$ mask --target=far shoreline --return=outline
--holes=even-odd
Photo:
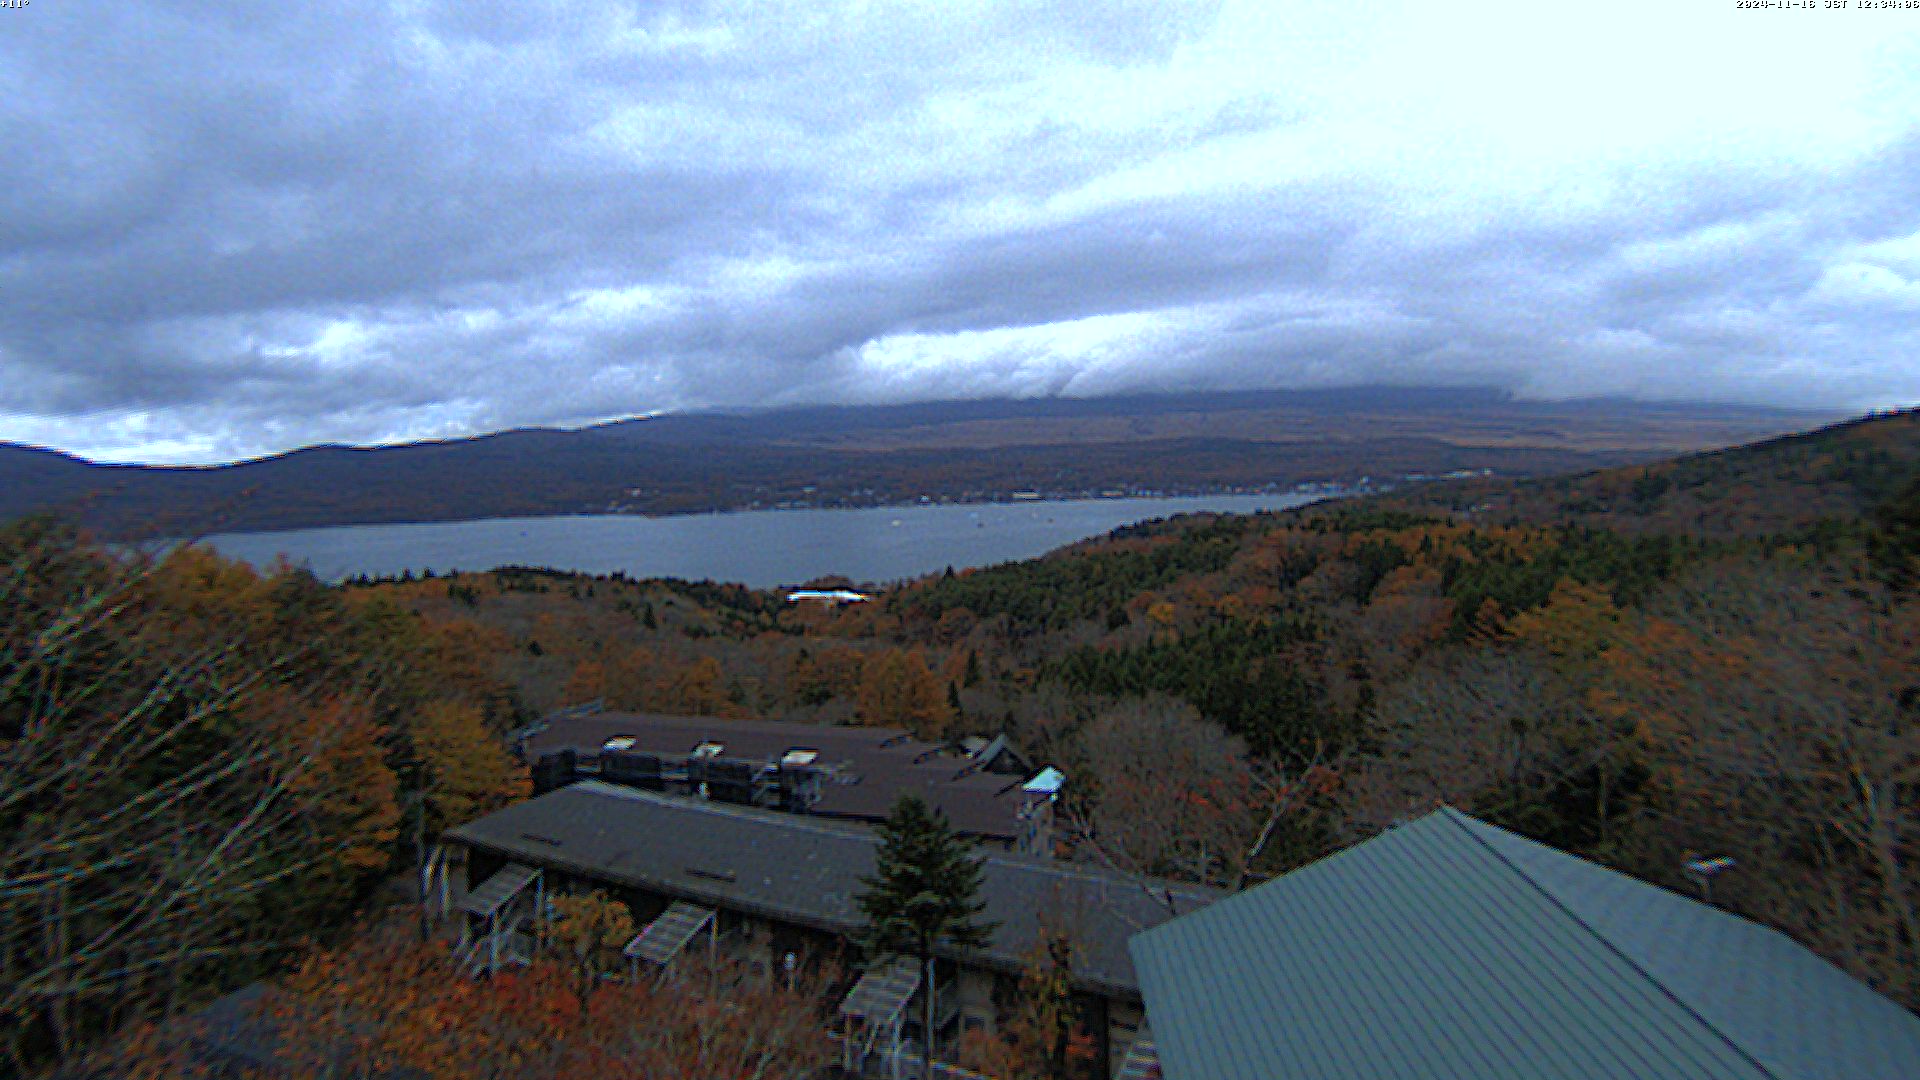
[[[191,535],[163,538],[158,543],[200,542],[215,537],[248,537],[356,528],[459,525],[577,519],[628,518],[638,520],[669,520],[749,514],[799,512],[862,512],[947,507],[951,508],[1098,504],[1131,501],[1173,501],[1213,498],[1308,498],[1314,502],[1384,493],[1411,483],[1434,482],[1446,477],[1418,477],[1352,484],[1312,483],[1281,487],[1186,490],[1150,489],[1120,493],[1039,493],[1033,498],[1006,497],[979,499],[919,499],[864,503],[800,504],[789,501],[770,505],[744,504],[721,508],[655,511],[621,509],[579,510],[569,512],[471,517],[442,517],[357,520],[238,529],[205,529]]]

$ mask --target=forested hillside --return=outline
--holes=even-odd
[[[407,868],[434,831],[515,796],[521,781],[505,757],[504,731],[562,705],[901,726],[933,738],[1002,731],[1070,775],[1063,857],[1233,887],[1291,868],[1444,802],[1658,883],[1689,891],[1688,858],[1727,854],[1737,863],[1713,883],[1713,901],[1780,928],[1910,1007],[1920,1007],[1920,807],[1920,418],[1911,412],[1664,465],[1523,484],[1429,491],[1258,517],[1195,517],[1132,527],[1038,560],[932,577],[836,610],[730,585],[585,577],[528,569],[327,587],[296,571],[260,575],[192,548],[155,560],[101,550],[61,525],[29,520],[0,529],[0,826],[16,840],[0,857],[0,1000],[10,1069],[26,1071],[79,1054],[106,1032],[204,999],[352,932],[379,882]],[[364,971],[338,973],[350,950],[307,960],[385,1002]]]
[[[1748,536],[1857,521],[1895,496],[1920,470],[1920,412],[1906,411],[1857,419],[1797,435],[1645,465],[1515,483],[1479,481],[1427,486],[1384,503],[1472,520],[1542,524],[1578,522],[1632,532],[1684,532],[1717,536]]]

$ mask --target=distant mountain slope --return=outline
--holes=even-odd
[[[1597,402],[1527,403],[1488,391],[1446,389],[1178,395],[1115,399],[957,402],[877,407],[827,407],[630,420],[574,431],[539,429],[381,448],[315,447],[255,461],[215,467],[105,466],[51,451],[0,445],[0,518],[64,507],[112,533],[185,534],[365,523],[614,512],[669,513],[787,505],[870,505],[915,500],[984,500],[1027,489],[1060,496],[1122,491],[1194,492],[1275,487],[1487,468],[1504,475],[1540,475],[1644,460],[1742,441],[1818,422],[1808,414],[1746,408]]]
[[[55,493],[62,498],[75,497],[97,483],[100,469],[79,458],[54,450],[0,443],[0,477],[5,479],[7,491],[0,494],[0,500],[15,490],[33,490]]]
[[[1514,521],[1527,524],[1586,523],[1636,532],[1689,532],[1712,536],[1758,535],[1800,528],[1823,519],[1856,520],[1920,478],[1920,409],[1868,416],[1734,448],[1690,454],[1662,462],[1516,482],[1475,481],[1429,486],[1381,499],[1382,505],[1446,513],[1488,521]]]

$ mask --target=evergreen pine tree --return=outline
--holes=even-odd
[[[943,813],[930,808],[920,797],[903,794],[880,829],[882,844],[876,856],[875,875],[862,878],[863,892],[855,900],[868,921],[860,943],[872,961],[886,955],[911,955],[919,958],[924,988],[925,1067],[929,1070],[934,1050],[934,986],[932,963],[935,947],[984,948],[995,924],[979,919],[985,906],[978,896],[983,870],[969,843],[954,834]]]

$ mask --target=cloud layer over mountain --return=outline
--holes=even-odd
[[[42,3],[0,14],[0,436],[121,460],[227,460],[319,441],[385,441],[702,406],[1392,382],[1494,384],[1539,397],[1606,393],[1850,408],[1920,401],[1920,20],[1900,11],[1745,12],[1725,3],[1553,10],[1522,4],[881,4],[701,5],[590,3]]]

